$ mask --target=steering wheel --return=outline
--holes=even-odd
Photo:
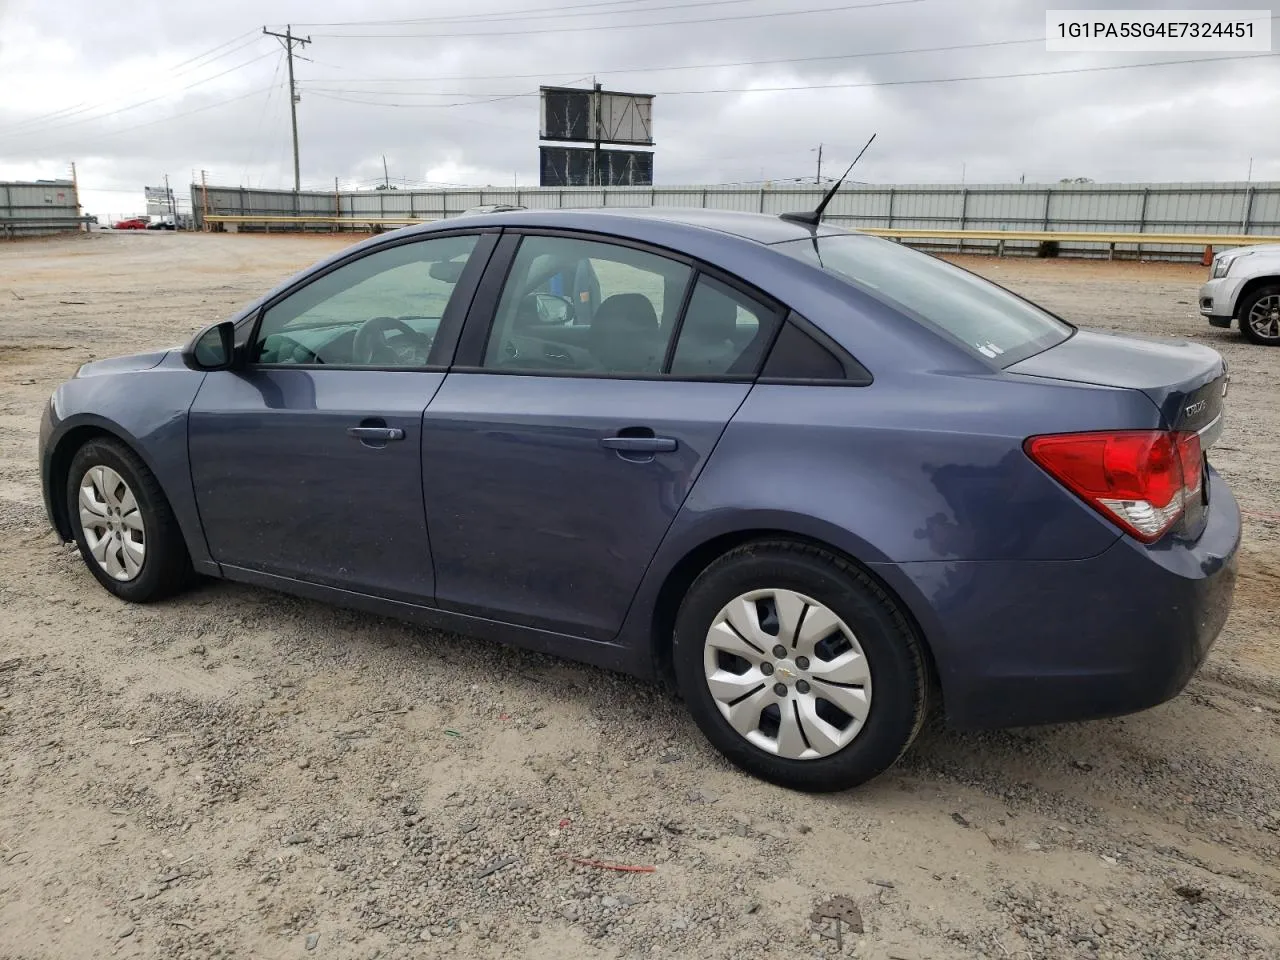
[[[352,344],[353,362],[364,365],[399,365],[403,359],[387,341],[386,334],[394,330],[430,349],[431,339],[415,330],[399,318],[387,316],[378,316],[365,321],[356,331]]]

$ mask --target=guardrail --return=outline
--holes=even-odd
[[[354,227],[382,225],[392,225],[401,226],[431,222],[439,218],[429,217],[395,217],[348,215],[342,216],[324,215],[217,215],[210,214],[201,218],[207,223],[238,224],[262,224],[268,228],[273,225],[304,227],[309,224],[338,226],[343,225]]]
[[[898,240],[929,239],[967,241],[997,241],[997,256],[1003,256],[1006,241],[1108,244],[1108,259],[1113,258],[1117,244],[1157,246],[1191,246],[1208,248],[1230,246],[1241,246],[1272,242],[1280,243],[1280,236],[1231,234],[1138,233],[1055,231],[1024,231],[892,228],[857,228],[860,232]]]
[[[899,240],[956,240],[962,245],[967,241],[996,241],[996,256],[1003,256],[1005,242],[1042,242],[1104,244],[1108,245],[1108,258],[1113,258],[1117,244],[1139,246],[1186,246],[1207,248],[1251,245],[1271,242],[1280,243],[1280,235],[1157,233],[1066,231],[1041,231],[893,228],[856,227],[859,232]],[[203,218],[209,224],[262,224],[268,229],[273,225],[303,227],[310,224],[353,227],[390,225],[401,226],[435,221],[438,217],[395,217],[348,215],[210,215]]]

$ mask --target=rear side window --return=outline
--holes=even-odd
[[[1008,366],[1057,344],[1071,335],[1072,328],[1048,313],[992,283],[941,260],[879,237],[843,234],[776,244],[775,249],[819,266],[850,281],[865,292],[921,322],[941,330],[976,353],[1001,366]]]
[[[672,376],[689,377],[752,376],[772,338],[777,320],[776,313],[715,279],[702,274],[698,280],[685,314],[669,372]]]
[[[828,381],[841,381],[845,375],[843,366],[838,358],[793,324],[788,323],[783,328],[762,372],[762,378],[769,379]]]
[[[762,382],[792,382],[862,386],[870,385],[873,381],[871,374],[859,363],[835,345],[826,346],[800,326],[802,321],[794,314],[784,323],[761,372]]]

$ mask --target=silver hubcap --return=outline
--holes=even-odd
[[[79,493],[79,514],[86,542],[93,559],[109,576],[120,581],[129,581],[135,578],[142,568],[146,554],[145,525],[134,494],[119,474],[109,467],[99,465],[90,468],[82,478]]]
[[[726,605],[715,618],[705,641],[704,664],[707,685],[723,717],[739,734],[761,750],[789,759],[817,759],[834,754],[849,744],[863,728],[870,708],[872,689],[869,667],[863,651],[851,629],[832,611],[814,600],[790,590],[766,589],[743,594]]]
[[[1250,310],[1248,321],[1253,331],[1260,337],[1268,339],[1280,339],[1280,294],[1274,294],[1259,299]]]

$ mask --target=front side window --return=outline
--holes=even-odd
[[[425,367],[437,330],[478,239],[476,235],[431,238],[382,249],[331,271],[270,307],[259,325],[251,357],[256,363],[285,364]]]
[[[522,240],[506,281],[484,355],[484,368],[536,373],[595,373],[603,375],[656,375],[662,372],[668,346],[692,270],[687,265],[645,251],[601,241],[530,235]]]
[[[920,321],[940,329],[981,356],[1004,367],[1058,344],[1071,335],[1073,328],[1000,287],[942,260],[887,240],[866,235],[838,234],[777,244],[775,248],[840,276],[874,297]]]

